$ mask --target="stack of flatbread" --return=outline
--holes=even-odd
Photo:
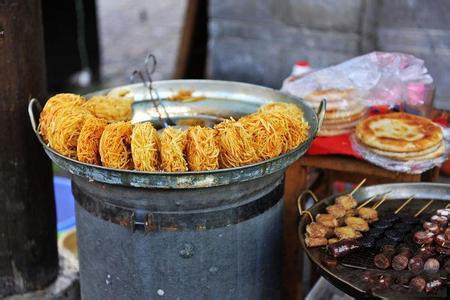
[[[324,121],[318,135],[321,136],[333,136],[353,132],[360,120],[366,116],[367,108],[363,102],[359,100],[354,90],[348,90],[329,89],[325,90],[318,90],[304,97],[304,100],[311,106],[316,109],[318,108],[322,99],[327,99],[327,108]]]
[[[404,113],[389,113],[391,114],[378,115],[370,117],[359,123],[356,129],[356,138],[369,150],[378,155],[395,160],[406,161],[423,161],[433,159],[443,155],[445,152],[445,143],[441,127],[426,118]]]

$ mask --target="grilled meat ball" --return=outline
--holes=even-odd
[[[327,213],[332,215],[336,218],[340,218],[345,216],[346,212],[345,208],[341,205],[339,204],[335,204],[327,207],[326,208]]]
[[[345,226],[341,227],[338,227],[334,229],[334,232],[336,236],[340,239],[353,239],[358,238],[362,236],[360,232],[356,230],[349,226]]]
[[[345,220],[346,225],[349,226],[355,230],[364,232],[369,231],[369,226],[367,222],[363,219],[358,217],[347,217]]]
[[[345,195],[337,197],[335,201],[336,204],[340,204],[341,205],[347,210],[354,208],[357,206],[357,201],[352,196],[348,194],[349,195]]]
[[[338,226],[338,224],[337,220],[333,215],[329,214],[318,214],[316,217],[316,222],[323,225],[327,227],[331,227],[333,228]]]
[[[363,208],[358,209],[358,216],[362,218],[370,223],[373,222],[378,221],[378,213],[375,209],[366,207],[361,207]]]

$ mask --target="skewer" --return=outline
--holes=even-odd
[[[386,193],[378,203],[374,204],[375,205],[371,207],[376,210],[383,202],[387,200],[387,195]]]
[[[369,203],[378,196],[376,195],[374,196],[373,196],[369,198],[359,206],[356,208],[359,209],[365,206]]]
[[[366,201],[356,208],[357,209],[359,209],[365,206],[377,197],[382,196],[384,196],[390,193],[391,193],[391,191],[387,191],[387,192],[377,195],[371,197],[366,200]]]
[[[366,179],[365,177],[353,190],[349,195],[349,196],[353,196],[354,193],[365,183]]]
[[[431,205],[434,201],[435,200],[430,200],[427,204],[418,211],[414,216],[415,217],[417,217]]]
[[[401,210],[410,202],[414,199],[415,195],[412,195],[393,213],[395,214],[399,214],[397,213],[401,211],[399,210]]]
[[[447,204],[445,207],[446,209],[449,208],[450,208],[450,204]]]

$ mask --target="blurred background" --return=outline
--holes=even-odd
[[[420,1],[416,0],[259,0],[171,0],[157,1],[135,0],[70,0],[66,1],[46,0],[43,4],[49,89],[53,92],[81,88],[89,90],[129,83],[129,76],[134,69],[141,67],[145,55],[150,51],[156,55],[159,64],[154,79],[187,78],[208,78],[243,81],[279,88],[284,78],[288,76],[295,61],[301,59],[308,60],[312,67],[316,69],[339,63],[355,56],[377,50],[405,52],[424,59],[436,84],[435,106],[447,109],[450,95],[450,77],[448,73],[450,66],[450,2],[445,0]]]

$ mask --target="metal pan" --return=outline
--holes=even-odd
[[[327,102],[323,101],[317,113],[300,99],[273,89],[250,84],[225,81],[203,80],[171,80],[154,82],[153,87],[157,89],[163,103],[169,112],[184,111],[189,111],[189,115],[204,114],[228,117],[233,116],[237,117],[256,111],[259,106],[268,102],[289,102],[297,104],[304,112],[304,118],[310,124],[309,135],[307,141],[295,149],[278,157],[241,167],[210,171],[180,172],[144,172],[133,170],[120,170],[87,164],[61,155],[45,144],[38,132],[38,125],[35,119],[34,108],[39,108],[38,102],[35,98],[30,101],[28,109],[31,123],[36,135],[50,159],[62,168],[76,175],[86,177],[92,180],[105,183],[147,188],[200,188],[224,185],[241,181],[247,181],[284,170],[307,151],[316,135],[324,117]],[[134,84],[117,87],[130,90],[136,99],[133,105],[134,114],[137,112],[141,113],[149,107],[148,98],[148,89],[141,84]],[[181,89],[186,89],[192,91],[194,96],[201,96],[202,99],[188,104],[170,101],[166,99]],[[109,90],[103,90],[86,96],[106,94]]]
[[[416,293],[399,293],[388,289],[384,292],[379,292],[370,294],[365,291],[361,277],[364,271],[346,267],[339,263],[337,268],[333,269],[329,269],[322,264],[321,258],[326,252],[325,247],[310,248],[306,247],[305,240],[306,225],[311,222],[311,216],[315,216],[319,213],[323,213],[328,205],[333,204],[336,198],[346,193],[340,193],[315,202],[311,207],[306,210],[302,209],[303,205],[303,199],[299,198],[299,210],[302,215],[299,222],[298,231],[301,246],[315,267],[317,267],[320,274],[334,285],[349,295],[358,299],[363,298],[383,298],[398,299],[407,297],[410,298],[415,298],[419,296],[422,298],[429,298],[424,294],[419,295]],[[446,184],[432,183],[399,183],[397,184],[387,184],[370,186],[359,189],[354,196],[360,203],[369,198],[375,195],[379,195],[390,191],[388,200],[381,205],[378,210],[381,215],[386,212],[392,212],[402,204],[403,200],[415,194],[415,199],[402,210],[401,213],[412,215],[418,211],[431,199],[436,200],[427,209],[424,213],[432,212],[439,208],[443,208],[450,202],[450,185]],[[442,288],[440,293],[446,294],[446,289]],[[440,295],[434,295],[429,297],[435,297]]]

